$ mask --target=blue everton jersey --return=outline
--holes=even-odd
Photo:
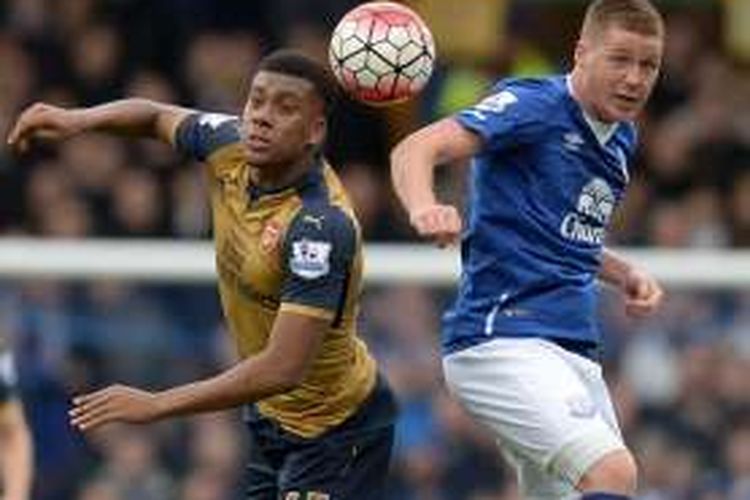
[[[482,102],[457,114],[456,121],[483,138],[483,148],[472,161],[467,227],[462,240],[462,275],[457,299],[444,318],[444,351],[451,352],[497,337],[528,336],[600,342],[595,320],[596,280],[606,227],[628,181],[628,164],[634,152],[636,140],[635,128],[631,123],[602,124],[588,118],[572,96],[565,75],[539,79],[502,80]]]

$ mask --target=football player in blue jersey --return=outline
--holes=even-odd
[[[11,353],[0,343],[0,498],[7,500],[27,500],[31,498],[32,467],[32,447],[30,433],[24,415],[23,409],[17,393],[16,374]]]
[[[205,163],[212,210],[219,292],[229,330],[241,360],[217,375],[161,391],[146,391],[117,384],[73,399],[71,423],[84,432],[111,422],[144,423],[171,417],[243,406],[250,435],[248,500],[297,500],[382,499],[393,440],[396,404],[387,382],[379,375],[374,358],[359,336],[358,323],[363,270],[362,236],[351,202],[334,170],[323,158],[322,147],[335,88],[322,65],[296,52],[281,50],[264,57],[253,77],[242,117],[198,111],[141,99],[127,99],[89,108],[68,110],[44,104],[33,105],[20,116],[7,142],[21,152],[36,139],[63,139],[78,133],[96,131],[155,138],[173,145],[180,153]]]
[[[664,294],[658,282],[645,271],[603,246],[606,227],[630,177],[629,165],[637,145],[633,121],[646,102],[660,72],[665,27],[661,15],[648,0],[596,0],[588,7],[574,54],[575,65],[569,74],[533,79],[511,79],[500,81],[485,100],[453,116],[430,125],[405,138],[392,152],[392,182],[418,234],[445,246],[461,239],[462,272],[456,301],[444,317],[443,366],[448,387],[471,415],[493,431],[509,459],[516,465],[522,491],[527,498],[624,499],[636,494],[637,471],[634,459],[624,444],[598,361],[602,341],[595,322],[597,278],[621,290],[628,314],[644,316],[655,312]],[[464,226],[457,209],[437,200],[432,186],[434,166],[472,158],[469,201]]]

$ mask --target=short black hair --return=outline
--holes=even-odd
[[[324,103],[324,110],[327,117],[332,112],[338,96],[338,88],[326,66],[300,52],[289,49],[281,49],[272,52],[261,60],[255,72],[266,71],[280,73],[300,78],[309,81],[314,87],[315,91]]]

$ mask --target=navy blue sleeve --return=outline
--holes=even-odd
[[[175,139],[176,149],[182,154],[200,161],[204,161],[215,151],[224,146],[240,141],[239,127],[240,123],[237,117],[229,115],[210,113],[197,113],[188,116],[178,126]]]
[[[302,306],[314,315],[314,310],[331,312],[334,317],[343,306],[353,260],[356,253],[357,236],[352,220],[339,208],[327,206],[325,207],[303,207],[296,215],[290,225],[283,244],[282,263],[284,273],[281,290],[282,310],[288,305]]]
[[[0,403],[5,402],[12,398],[16,391],[16,374],[11,353],[4,351],[0,353]]]
[[[493,89],[493,93],[477,104],[459,112],[455,117],[462,126],[478,134],[483,139],[484,149],[492,151],[501,151],[532,142],[544,132],[546,116],[549,112],[548,106],[549,100],[543,95],[544,87],[533,82],[502,82]]]

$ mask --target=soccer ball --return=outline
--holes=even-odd
[[[435,48],[431,32],[417,14],[405,6],[396,3],[379,1],[360,5],[346,14],[335,28],[329,46],[329,60],[334,74],[342,86],[354,97],[368,104],[383,105],[403,101],[416,95],[426,84],[432,72],[435,58]]]

